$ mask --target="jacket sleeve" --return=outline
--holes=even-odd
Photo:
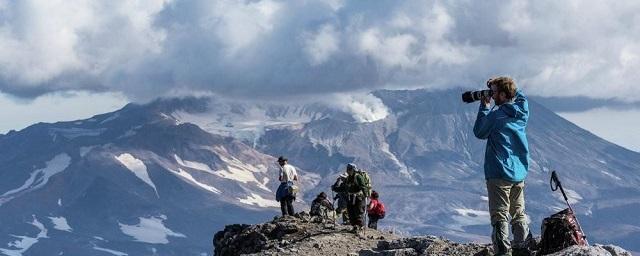
[[[529,110],[527,97],[525,96],[521,90],[516,91],[516,96],[514,102],[514,107],[516,108],[517,112],[517,118],[525,122],[525,124],[528,120],[529,116]]]
[[[478,115],[474,125],[473,131],[475,136],[480,139],[487,139],[493,128],[494,124],[494,120],[495,118],[491,111],[485,105],[481,103],[479,109]]]

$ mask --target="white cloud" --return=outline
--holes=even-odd
[[[386,67],[414,67],[417,63],[417,56],[411,55],[411,48],[417,41],[413,35],[407,34],[388,36],[383,35],[380,30],[373,28],[362,33],[360,39],[360,49],[366,54],[371,56]]]
[[[326,104],[329,106],[334,106],[345,112],[350,113],[355,120],[359,122],[371,122],[383,119],[389,114],[389,111],[382,101],[378,98],[368,93],[353,93],[349,94],[336,94],[328,100],[333,104]]]
[[[47,91],[61,89],[78,89],[116,86],[113,84],[100,84],[111,81],[95,81],[94,76],[105,76],[115,69],[126,69],[126,65],[160,51],[160,44],[165,38],[164,30],[152,27],[152,19],[164,6],[164,1],[149,0],[145,1],[119,1],[107,2],[26,0],[4,3],[0,9],[0,49],[0,76],[5,82],[3,87],[18,91],[34,87]],[[82,84],[90,81],[94,84]]]
[[[116,91],[138,100],[148,99],[177,91],[195,91],[244,96],[273,97],[284,91],[290,94],[330,93],[379,88],[403,88],[416,85],[429,88],[480,85],[489,77],[498,74],[512,75],[530,95],[615,97],[622,100],[634,100],[640,89],[636,84],[640,77],[639,69],[640,1],[618,1],[614,4],[600,1],[470,1],[454,2],[426,1],[377,1],[373,3],[350,2],[337,0],[283,1],[270,0],[250,1],[171,1],[157,0],[92,2],[80,1],[27,1],[0,1],[0,89],[6,93],[29,97],[52,91],[77,90]]]
[[[304,33],[303,38],[305,46],[304,49],[308,55],[312,65],[316,65],[321,64],[328,60],[332,55],[338,52],[339,48],[339,37],[336,32],[332,25],[324,25],[316,34],[310,33]]]
[[[238,1],[223,0],[215,1],[210,8],[210,13],[203,15],[203,25],[207,28],[211,28],[228,50],[227,54],[232,55],[244,48],[249,46],[257,40],[271,31],[274,27],[275,15],[281,7],[280,3],[268,0],[254,2],[246,1]]]

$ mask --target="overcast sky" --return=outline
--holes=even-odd
[[[35,113],[58,100],[56,119],[71,119],[116,109],[129,101],[143,102],[161,96],[196,93],[213,93],[236,97],[272,98],[283,94],[308,97],[348,91],[384,88],[440,88],[457,87],[480,88],[486,79],[495,75],[511,75],[528,94],[546,97],[585,97],[638,103],[640,71],[640,1],[470,1],[371,1],[309,0],[299,1],[123,0],[101,1],[71,0],[0,0],[0,107],[4,110],[18,109]],[[5,115],[1,116],[9,129],[21,129],[24,118]],[[78,110],[83,101],[92,103]]]

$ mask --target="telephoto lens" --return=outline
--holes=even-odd
[[[466,103],[472,103],[472,102],[480,100],[482,96],[487,97],[491,97],[492,95],[492,91],[490,90],[481,90],[479,91],[468,91],[463,93],[462,96],[462,101]]]

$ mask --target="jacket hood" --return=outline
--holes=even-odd
[[[510,102],[500,105],[499,109],[501,110],[509,116],[512,117],[520,118],[524,116],[526,114],[522,108],[514,103],[515,102]]]

